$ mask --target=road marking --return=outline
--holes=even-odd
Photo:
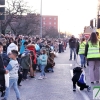
[[[58,65],[66,65],[69,66],[67,65],[71,66],[74,64],[55,64]]]
[[[78,86],[77,87],[77,88],[81,95],[83,96],[84,100],[90,100],[90,99],[86,93],[82,91],[81,92]],[[71,75],[73,78],[73,70],[70,70]]]

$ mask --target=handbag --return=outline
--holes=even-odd
[[[9,87],[9,76],[10,78],[9,74],[10,73],[6,74],[5,75],[5,86],[8,87]]]

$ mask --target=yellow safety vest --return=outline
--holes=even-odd
[[[84,54],[85,52],[85,48],[86,42],[82,42],[81,44],[80,42],[79,49],[79,53],[77,54]]]
[[[88,42],[89,47],[88,48],[87,58],[100,58],[100,47],[99,40],[96,45],[92,45],[92,43],[90,42]]]

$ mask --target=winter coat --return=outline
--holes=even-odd
[[[21,65],[23,69],[29,69],[32,63],[31,59],[29,54],[22,54],[21,61]]]
[[[72,48],[76,48],[76,39],[75,38],[71,38],[69,41],[69,47]]]
[[[4,75],[6,71],[4,67],[2,56],[0,54],[0,82],[3,81],[5,81]]]
[[[80,67],[75,67],[73,70],[73,74],[74,74],[72,78],[73,83],[74,82],[78,82],[79,79],[82,72],[82,68]]]
[[[7,50],[7,54],[11,53],[12,50],[17,50],[18,52],[18,47],[15,43],[11,43],[8,47]]]
[[[21,42],[20,53],[21,54],[25,51],[25,47],[24,44],[25,40],[22,40]]]
[[[37,62],[36,51],[34,44],[33,46],[33,44],[29,44],[27,47],[28,50],[33,52],[34,56],[34,59],[32,59],[34,64],[38,63]]]
[[[41,54],[43,55],[40,55],[39,59],[40,57],[40,65],[45,65],[46,66],[47,65],[47,61],[48,57],[46,54]]]

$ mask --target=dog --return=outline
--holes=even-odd
[[[82,67],[75,67],[73,70],[73,75],[72,79],[73,85],[73,91],[76,91],[76,83],[80,88],[80,90],[84,90],[86,87],[88,92],[92,89],[91,88],[90,86],[86,84],[86,80],[85,73]]]

